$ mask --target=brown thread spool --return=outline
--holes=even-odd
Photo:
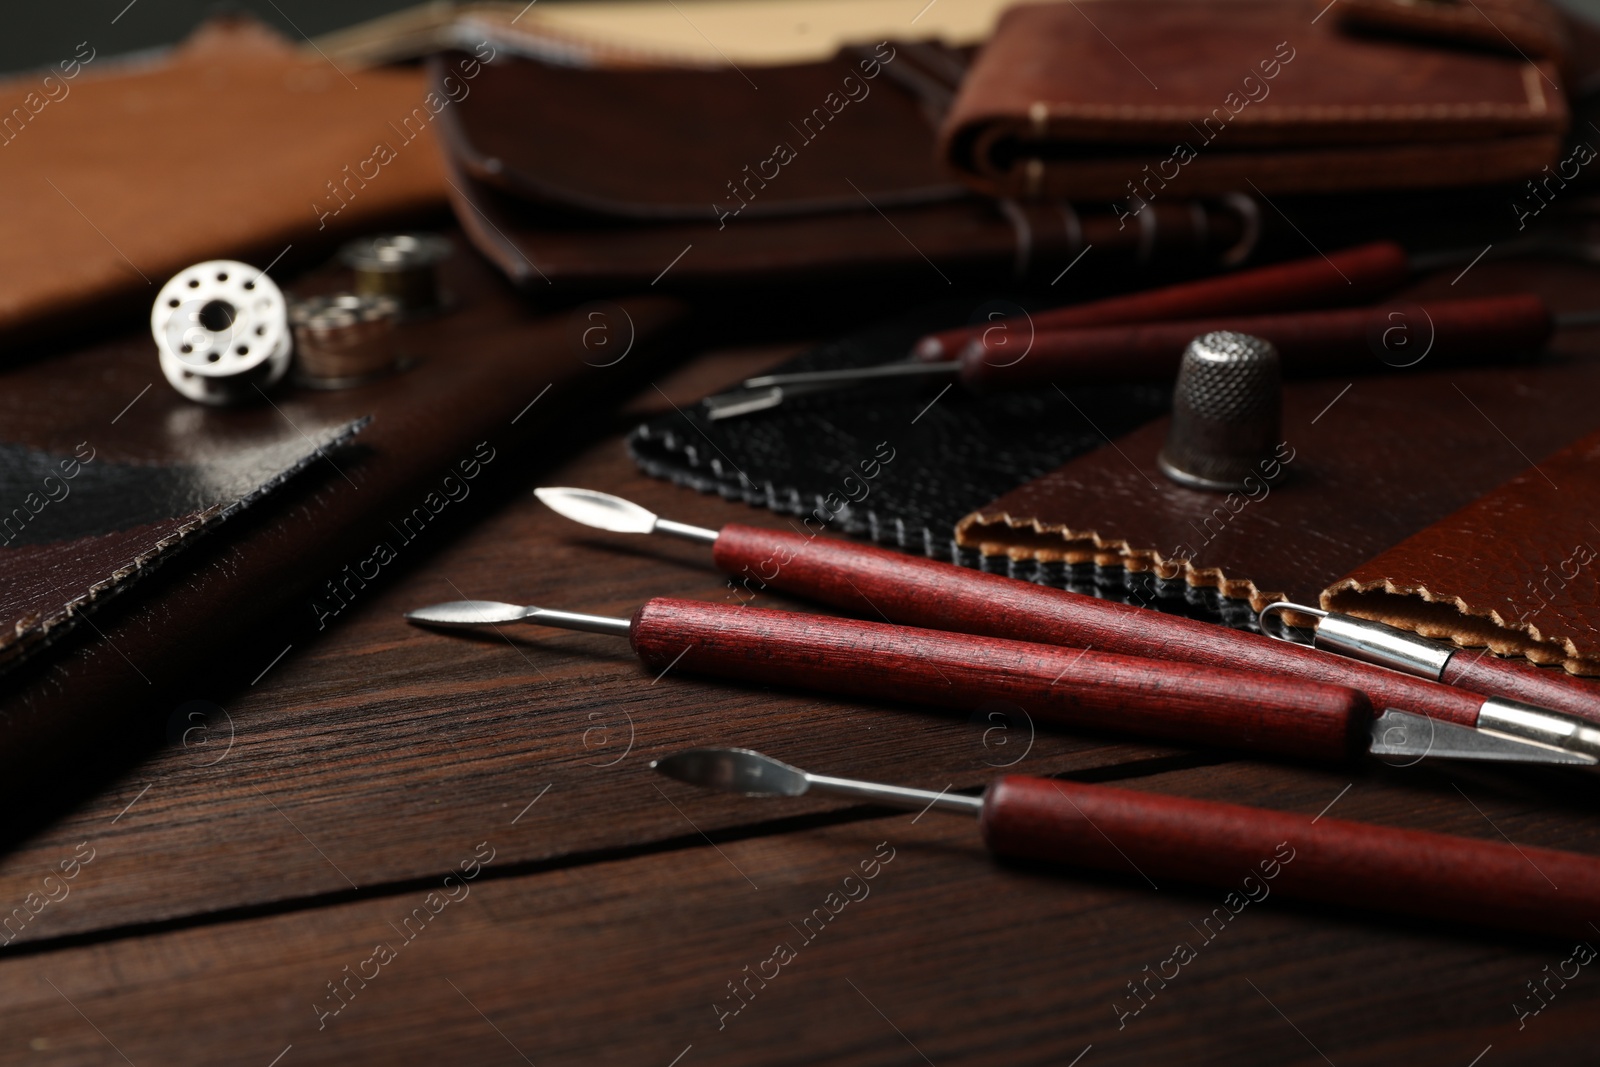
[[[453,250],[450,242],[442,236],[431,234],[403,233],[370,236],[350,242],[341,249],[340,260],[354,271],[356,292],[362,295],[389,296],[397,302],[400,315],[408,318],[441,310],[449,302],[437,278],[437,265]]]
[[[308,299],[294,304],[290,314],[295,340],[295,380],[300,384],[323,389],[348,388],[388,374],[401,368],[400,350],[393,333],[400,305],[392,296],[345,293]]]

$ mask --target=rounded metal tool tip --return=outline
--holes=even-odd
[[[741,749],[691,749],[651,762],[652,769],[674,779],[706,788],[749,795],[799,796],[808,791],[808,781],[805,772],[753,750]]]
[[[405,613],[405,618],[412,623],[447,628],[455,627],[459,628],[517,622],[526,617],[531,609],[521,605],[491,601],[466,600],[441,603],[411,610]]]
[[[1232,331],[1219,331],[1196,337],[1185,350],[1175,385],[1172,416],[1166,444],[1157,458],[1161,470],[1171,479],[1190,488],[1221,491],[1246,490],[1281,476],[1282,466],[1273,458],[1281,433],[1282,376],[1279,355],[1273,345],[1264,339]]]

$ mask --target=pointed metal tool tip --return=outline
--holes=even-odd
[[[632,502],[614,495],[593,490],[570,487],[542,487],[534,490],[536,497],[547,506],[564,517],[584,525],[613,532],[648,534],[654,530],[657,519],[655,514]]]
[[[651,762],[652,769],[674,779],[706,788],[749,795],[800,796],[807,792],[809,785],[807,773],[753,750],[741,749],[691,749]]]
[[[521,621],[529,615],[530,609],[524,606],[502,602],[474,600],[461,600],[431,605],[405,612],[405,618],[412,623],[440,627],[468,627]]]

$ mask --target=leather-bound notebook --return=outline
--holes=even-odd
[[[995,196],[1116,200],[1130,216],[1161,200],[1241,189],[1270,195],[1488,184],[1524,179],[1557,162],[1568,117],[1558,59],[1531,58],[1511,48],[1494,52],[1461,40],[1456,25],[1351,26],[1324,0],[1121,0],[1115,3],[1032,3],[1011,8],[976,60],[943,126],[940,145],[951,167],[978,190]]]

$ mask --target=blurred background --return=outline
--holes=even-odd
[[[7,5],[5,33],[0,34],[0,72],[12,72],[47,66],[73,53],[78,43],[87,40],[99,56],[119,55],[165,46],[180,40],[209,15],[247,12],[294,40],[313,37],[382,15],[420,6],[415,0],[277,0],[126,0],[84,0],[74,3]],[[547,5],[553,0],[536,0]]]
[[[205,17],[219,13],[248,12],[292,39],[313,38],[372,18],[424,5],[409,0],[166,0],[89,0],[70,4],[8,5],[5,33],[0,35],[0,73],[22,71],[55,63],[63,56],[70,56],[79,42],[88,40],[99,56],[119,55],[166,46],[183,38]],[[1561,6],[1600,21],[1600,0],[1555,0]],[[533,0],[544,6],[565,0]]]

